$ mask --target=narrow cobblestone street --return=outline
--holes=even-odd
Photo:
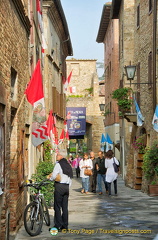
[[[75,240],[84,239],[96,239],[94,240],[103,239],[115,239],[134,240],[154,239],[158,231],[158,225],[157,221],[158,217],[158,197],[151,197],[141,191],[128,188],[129,187],[124,186],[124,182],[120,176],[118,180],[118,196],[114,196],[108,197],[104,190],[103,195],[98,195],[98,193],[90,193],[87,195],[80,193],[81,187],[81,179],[74,177],[72,186],[71,187],[69,202],[69,229],[67,233],[59,233],[55,236],[52,236],[49,232],[49,228],[44,223],[42,232],[38,237],[30,237],[22,226],[14,240],[23,240],[36,239],[41,240],[56,239],[60,240],[67,239],[65,240],[71,239]],[[50,210],[51,220],[51,226],[53,226],[53,209]],[[113,233],[108,233],[108,231],[113,231]]]

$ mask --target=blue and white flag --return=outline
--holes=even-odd
[[[108,150],[112,150],[113,148],[113,143],[108,133],[107,132],[105,139],[106,137],[106,153]]]
[[[101,139],[101,151],[105,152],[104,151],[104,147],[106,140],[105,136],[106,135],[102,134]]]
[[[106,142],[106,138],[105,138],[104,134],[102,134],[101,139],[101,143],[105,143]]]
[[[137,126],[142,126],[144,122],[144,118],[141,113],[140,109],[136,101],[136,99],[134,99],[135,109],[136,107],[137,119]]]
[[[158,132],[158,106],[157,104],[153,118],[152,125],[153,123],[153,127],[156,132]]]

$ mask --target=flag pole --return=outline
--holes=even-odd
[[[24,96],[22,98],[19,106],[14,117],[14,119],[11,125],[12,127],[14,125],[15,119],[20,110],[21,107],[23,103],[26,96],[24,93]]]

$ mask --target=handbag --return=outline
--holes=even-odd
[[[87,168],[84,170],[84,175],[91,176],[92,174],[92,170]]]
[[[61,175],[60,176],[59,172],[54,180],[57,182],[60,182],[61,180]]]
[[[113,159],[113,164],[114,170],[117,174],[119,171],[119,165],[116,164],[114,158]]]

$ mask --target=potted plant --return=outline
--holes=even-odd
[[[131,97],[132,90],[133,89],[129,88],[124,87],[126,88],[122,88],[116,89],[116,90],[112,92],[112,98],[117,100],[117,103],[119,107],[119,111],[123,114],[127,112],[129,112],[129,110],[130,110],[133,103],[133,99]]]
[[[152,196],[157,196],[158,194],[158,141],[155,141],[151,147],[147,149],[144,155],[143,156],[143,165],[142,167],[145,179],[146,179],[149,185],[148,184],[149,195]]]
[[[146,134],[143,134],[143,135],[136,137],[136,138],[133,143],[132,145],[134,149],[139,153],[137,154],[144,154],[145,153],[146,145]]]

